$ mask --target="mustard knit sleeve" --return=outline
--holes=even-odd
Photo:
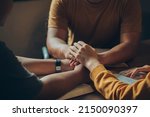
[[[150,99],[150,74],[149,72],[145,78],[146,79],[141,79],[136,81],[135,83],[131,84],[127,84],[120,81],[115,77],[112,73],[105,69],[103,65],[100,65],[94,69],[91,73],[90,75],[98,92],[99,92],[107,99]]]

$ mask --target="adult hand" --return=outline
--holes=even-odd
[[[70,66],[74,66],[74,67],[80,64],[77,60],[70,60]]]
[[[63,59],[62,62],[62,66],[61,64],[63,73],[65,71],[69,71],[74,69],[76,67],[74,66],[70,66],[70,60],[68,59]]]
[[[89,45],[81,41],[77,42],[79,43],[74,43],[74,46],[72,47],[70,52],[73,56],[72,60],[73,59],[74,61],[74,59],[78,61],[85,66],[90,70],[91,70],[96,67],[96,66],[100,64],[100,62],[98,60],[98,56],[95,49],[93,48]]]
[[[69,59],[70,61],[69,60],[70,67],[74,67],[80,64],[77,60],[73,59],[72,60],[73,56],[71,52],[73,47],[74,46],[68,46],[65,50],[65,52],[63,49],[63,51],[65,58],[65,59]]]
[[[143,75],[144,77],[146,73],[149,72],[150,72],[150,65],[144,65],[143,67],[139,67],[131,70],[129,70],[124,74],[127,76],[133,78],[137,76],[138,74],[138,77],[143,78]]]
[[[64,54],[65,59],[71,59],[72,57],[71,53],[70,52],[71,49],[69,48],[72,46],[68,46],[64,49],[62,49],[62,51]]]

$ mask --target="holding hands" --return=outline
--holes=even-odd
[[[74,66],[78,64],[79,63],[80,63],[85,66],[85,67],[91,71],[97,66],[100,64],[101,64],[98,59],[98,56],[96,50],[94,48],[87,44],[82,41],[80,41],[78,42],[73,44],[73,46],[70,46],[70,51],[69,51],[71,62],[70,60],[70,64],[74,65]],[[124,75],[132,78],[138,77],[136,78],[141,78],[145,77],[145,76],[149,71],[150,73],[150,65],[146,65],[142,67],[141,67],[126,71],[123,73]]]
[[[70,53],[72,61],[76,61],[75,62],[77,61],[84,65],[86,67],[91,71],[97,66],[100,64],[99,59],[98,61],[98,56],[96,50],[89,45],[81,41],[80,41],[76,43],[74,43],[74,45],[70,47]]]

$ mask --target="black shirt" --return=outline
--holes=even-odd
[[[40,91],[42,87],[42,83],[35,75],[28,72],[17,59],[11,50],[8,49],[4,43],[0,41],[0,99],[5,99],[3,100],[9,99],[13,100],[14,99],[32,99],[36,97]]]

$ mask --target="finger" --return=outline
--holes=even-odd
[[[82,41],[78,41],[78,44],[82,45],[82,46],[86,44],[86,43]]]
[[[75,58],[74,54],[72,53],[74,52],[69,52],[68,57],[68,59],[74,60]]]
[[[139,67],[141,68],[136,68],[134,72],[133,70],[133,74],[132,72],[131,76],[134,77],[140,72],[145,72],[146,71],[145,67]]]
[[[69,64],[71,64],[73,60],[71,59],[69,62]]]
[[[139,69],[135,69],[131,74],[130,77],[134,78],[139,71]]]
[[[77,53],[79,51],[78,48],[74,47],[76,46],[71,46],[70,48],[73,52]]]
[[[133,72],[131,72],[125,73],[125,76],[130,77],[132,73]]]
[[[69,63],[70,66],[73,66],[73,64],[72,64],[74,60],[70,60]]]
[[[84,47],[88,47],[94,51],[96,51],[96,49],[82,41],[77,42],[83,47],[86,48]]]
[[[134,70],[132,69],[133,70],[128,70],[122,73],[126,76],[129,77],[130,77]]]
[[[74,67],[73,63],[70,63],[70,66],[73,67]]]
[[[82,45],[80,45],[80,44],[75,42],[74,45],[79,51],[82,47]]]
[[[149,72],[150,70],[150,66],[146,65],[142,67],[140,72]]]
[[[121,74],[127,76],[128,77],[132,76],[131,75],[135,70],[135,68],[134,68],[120,72]]]
[[[70,66],[76,66],[76,61],[72,60],[70,64]]]
[[[74,61],[74,66],[76,66],[80,64],[77,60],[75,63]]]
[[[75,52],[71,49],[73,47],[70,47],[69,50],[69,55],[73,58],[70,58],[74,60],[77,53]]]
[[[71,60],[70,59],[69,64],[76,62],[78,61],[75,60]]]

